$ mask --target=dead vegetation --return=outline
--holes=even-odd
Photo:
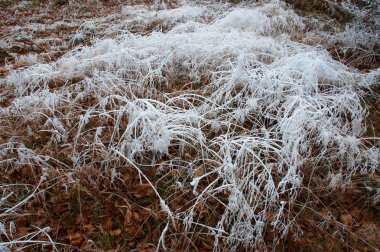
[[[380,196],[379,155],[378,42],[370,30],[360,34],[341,26],[334,30],[330,20],[323,24],[328,33],[323,33],[309,18],[303,19],[280,2],[260,3],[247,2],[228,4],[209,2],[206,6],[154,3],[128,2],[124,9],[118,2],[32,2],[19,7],[2,0],[3,13],[16,9],[21,13],[2,22],[3,63],[1,69],[0,170],[0,249],[15,251],[216,251],[250,251],[255,250],[292,251],[376,251],[380,248],[379,227]],[[346,35],[361,35],[361,43],[351,50],[344,49],[353,45]],[[353,21],[338,13],[333,16],[340,22]],[[321,5],[320,13],[327,12],[325,2],[313,1]],[[294,6],[305,11],[302,1],[293,2]]]

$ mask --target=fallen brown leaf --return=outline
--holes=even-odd
[[[122,232],[121,229],[115,229],[117,230],[112,230],[111,233],[111,235],[115,236],[119,236]]]

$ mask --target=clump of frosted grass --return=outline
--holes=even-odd
[[[38,63],[38,56],[35,54],[29,54],[27,55],[22,55],[18,57],[16,57],[15,62],[16,64],[29,66],[34,64]]]
[[[313,18],[308,18],[306,22],[310,24],[312,29],[302,41],[316,45],[322,45],[332,51],[338,59],[345,63],[360,69],[373,69],[378,67],[376,63],[379,58],[379,51],[380,11],[378,1],[364,1],[360,4],[355,4],[350,1],[334,1],[327,1],[332,9],[336,8],[345,13],[346,17],[350,17],[353,21],[345,24],[329,19],[319,20],[318,25],[313,25]],[[323,30],[329,30],[329,33],[324,32]]]
[[[97,105],[80,117],[78,133],[75,138],[75,142],[85,139],[84,135],[88,134],[91,131],[95,132],[95,136],[86,143],[100,153],[108,153],[110,148],[114,148],[133,161],[136,155],[140,155],[145,152],[151,152],[161,155],[168,154],[169,147],[178,147],[182,148],[187,145],[194,146],[204,141],[204,137],[200,128],[202,119],[195,109],[184,109],[174,106],[169,105],[175,101],[169,100],[165,103],[149,99],[141,99],[129,100],[124,97],[115,95],[106,97]],[[81,130],[94,118],[99,122],[96,128],[85,131]],[[77,153],[74,157],[77,163],[86,158],[84,153]],[[114,122],[114,126],[111,128],[105,125],[110,118]],[[112,110],[106,110],[107,106],[111,106],[118,103]],[[111,135],[106,138],[101,138],[106,131]]]

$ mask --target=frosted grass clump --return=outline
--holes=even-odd
[[[10,106],[6,108],[0,110],[0,114],[5,118],[10,117],[20,116],[24,117],[24,119],[33,121],[39,118],[43,117],[44,113],[51,114],[55,111],[56,107],[59,106],[60,101],[61,97],[56,93],[52,93],[47,90],[42,90],[44,91],[34,93],[30,95],[21,96],[13,100]]]
[[[79,128],[75,143],[77,147],[74,157],[76,163],[81,163],[85,160],[87,149],[80,151],[84,140],[91,131],[96,132],[94,137],[91,137],[85,145],[92,146],[94,150],[102,155],[111,156],[110,149],[116,150],[132,160],[146,153],[151,153],[159,155],[167,155],[169,147],[183,148],[187,146],[193,147],[204,142],[204,137],[203,133],[200,129],[202,122],[202,117],[194,108],[184,109],[172,105],[175,100],[169,100],[165,103],[154,100],[146,99],[141,99],[129,100],[124,97],[113,95],[105,98],[95,107],[90,110],[84,115],[80,117],[79,123]],[[80,130],[95,120],[98,121],[98,125],[86,131]],[[113,126],[111,129],[106,121],[112,118]],[[185,99],[179,99],[183,102],[188,103]]]
[[[209,10],[205,7],[195,6],[184,5],[186,6],[180,6],[177,8],[171,9],[153,10],[143,6],[128,6],[124,7],[121,14],[128,18],[121,24],[125,24],[128,29],[128,26],[141,26],[143,31],[145,27],[149,27],[153,24],[157,24],[162,27],[171,27],[175,25],[180,22],[185,22],[189,20],[194,20],[201,19],[205,14]]]
[[[283,224],[285,202],[279,200],[285,196],[291,201],[295,199],[294,190],[281,190],[281,184],[292,182],[295,188],[301,184],[301,176],[297,172],[285,177],[281,181],[277,181],[289,166],[281,155],[281,142],[249,135],[235,137],[231,135],[222,135],[213,141],[212,146],[219,150],[215,155],[218,166],[211,170],[210,174],[216,173],[217,177],[204,189],[198,189],[198,185],[202,179],[206,179],[209,173],[193,179],[192,184],[196,193],[196,201],[185,219],[189,224],[193,222],[194,209],[205,202],[207,198],[214,197],[223,192],[227,192],[229,196],[225,206],[225,210],[216,226],[210,229],[210,232],[215,234],[215,250],[219,247],[220,238],[228,234],[227,243],[234,252],[240,245],[247,246],[265,247],[264,239],[268,216],[272,213],[276,213],[272,218],[272,225],[281,233],[286,233],[291,223]]]
[[[26,55],[22,55],[18,57],[16,57],[15,62],[16,60],[16,64],[26,65],[29,66],[38,63],[38,56],[35,54],[30,54]]]
[[[234,8],[224,17],[219,20],[215,20],[215,27],[219,30],[223,32],[229,31],[252,32],[263,35],[278,35],[282,33],[293,33],[304,29],[304,25],[302,21],[293,11],[285,10],[277,5],[280,5],[278,4],[267,4],[253,8]]]
[[[315,45],[322,45],[332,52],[336,58],[345,63],[360,69],[373,69],[378,67],[376,63],[379,57],[379,52],[380,10],[378,1],[363,1],[360,3],[353,3],[347,0],[339,1],[334,0],[325,2],[333,9],[336,9],[343,13],[348,18],[352,19],[351,22],[343,24],[332,19],[326,18],[320,20],[319,25],[313,25],[313,18],[307,18],[305,22],[309,24],[312,29],[302,40],[307,43]],[[330,32],[323,31],[328,29]]]
[[[245,36],[247,40],[251,40],[255,39],[259,41],[251,41],[252,47],[264,50],[263,54],[272,47],[266,41],[258,42],[262,39],[259,34],[262,31],[271,26],[270,22],[277,15],[271,13],[266,15],[264,11],[269,12],[267,9],[273,8],[273,5],[264,9],[262,13],[257,11],[251,14],[250,10],[242,9],[233,10],[230,14],[205,27],[199,25],[199,31],[195,28],[194,33],[186,34],[171,34],[170,36],[160,33],[155,33],[148,37],[127,35],[122,37],[118,40],[114,40],[108,39],[101,41],[91,48],[86,48],[79,53],[69,54],[51,65],[37,65],[32,71],[34,76],[28,75],[32,79],[23,80],[24,77],[17,72],[8,79],[8,83],[20,83],[20,85],[25,82],[38,83],[57,78],[69,79],[75,76],[90,75],[94,69],[101,69],[113,72],[125,66],[129,67],[133,67],[132,62],[141,62],[145,69],[140,69],[138,64],[131,70],[135,74],[142,72],[143,77],[153,66],[153,71],[160,73],[160,68],[155,68],[155,66],[164,66],[165,64],[158,64],[167,57],[169,62],[180,62],[184,60],[181,54],[183,53],[185,58],[189,56],[189,49],[198,50],[192,53],[199,56],[193,58],[208,58],[214,55],[206,55],[210,52],[214,54],[214,49],[219,49],[220,53],[225,54],[227,49],[229,52],[232,45],[236,45],[235,53],[241,47],[242,50],[253,50],[249,48],[245,48],[250,42],[244,41],[236,40],[236,36],[240,36],[239,31],[230,32],[230,22],[234,22],[232,18],[240,12],[246,12],[250,15],[257,13],[266,18],[262,20],[256,18],[251,22],[262,22],[260,23],[255,23],[255,27],[259,24],[255,30],[247,30]],[[276,21],[279,32],[286,32],[286,27],[292,27],[289,23],[300,23],[298,29],[302,29],[302,23],[298,20],[294,21],[286,19]],[[203,62],[191,62],[192,67],[196,67]],[[215,43],[223,41],[222,45],[215,47]],[[223,28],[223,22],[228,26]],[[179,55],[173,54],[176,51]],[[166,44],[161,42],[166,40]]]
[[[8,76],[6,80],[8,84],[17,84],[17,93],[21,95],[27,94],[42,88],[47,90],[49,82],[57,76],[58,72],[54,70],[53,66],[49,64],[37,64],[30,68],[22,71],[18,71],[15,73]]]
[[[166,104],[159,103],[155,101],[141,100],[136,100],[128,105],[130,123],[127,126],[123,134],[125,137],[127,142],[123,142],[121,145],[127,146],[131,145],[128,156],[133,156],[133,152],[141,150],[148,150],[152,147],[155,152],[162,154],[167,154],[169,146],[173,145],[174,140],[176,140],[178,145],[182,145],[188,143],[203,143],[203,134],[199,129],[202,119],[195,110],[182,110],[171,107]],[[133,148],[133,146],[138,146],[141,148]]]

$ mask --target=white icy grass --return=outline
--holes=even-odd
[[[327,2],[333,7],[339,6],[340,10],[349,15],[352,20],[350,23],[347,23],[343,26],[334,20],[325,21],[312,19],[307,21],[308,25],[314,28],[306,35],[303,41],[314,44],[320,44],[338,54],[342,61],[350,65],[361,68],[371,68],[378,67],[377,63],[380,56],[380,2],[377,0],[373,1],[365,0],[359,5],[346,1],[338,1],[334,0]],[[327,34],[326,30],[330,30]]]
[[[144,6],[126,7],[121,16],[126,18],[104,30],[105,35],[122,30],[123,34],[111,39],[99,40],[94,46],[77,48],[51,64],[39,64],[12,74],[7,78],[7,85],[14,85],[18,95],[11,105],[0,110],[2,118],[19,117],[23,120],[37,120],[41,126],[35,130],[44,130],[51,133],[51,144],[72,145],[73,170],[85,171],[86,166],[97,163],[103,168],[102,172],[114,177],[117,164],[126,162],[137,169],[140,164],[155,166],[157,157],[177,158],[192,150],[195,160],[201,160],[206,172],[181,186],[192,188],[195,200],[192,206],[180,213],[170,208],[160,196],[161,204],[174,223],[180,221],[186,230],[196,225],[207,229],[215,238],[215,251],[225,241],[233,251],[240,246],[263,248],[265,233],[269,227],[275,231],[277,240],[286,236],[297,220],[289,210],[304,185],[302,177],[319,169],[326,172],[326,185],[346,187],[352,176],[358,172],[369,176],[379,170],[379,148],[369,145],[363,135],[365,131],[364,120],[366,113],[360,102],[361,89],[369,87],[378,81],[379,71],[362,74],[332,59],[326,50],[291,41],[292,36],[302,34],[304,25],[300,17],[276,0],[266,4],[249,4],[234,7],[212,3],[202,6],[184,5],[172,10],[150,10]],[[222,193],[229,196],[227,201],[219,201],[225,207],[216,225],[211,226],[197,218],[195,209]],[[174,83],[183,78],[188,80],[183,89]],[[127,31],[129,27],[146,32],[134,34]],[[168,154],[170,148],[178,149],[177,157]],[[196,169],[196,161],[188,166]],[[58,89],[52,90],[51,85],[58,85]],[[90,106],[82,105],[91,100]],[[188,87],[199,87],[196,91]]]

